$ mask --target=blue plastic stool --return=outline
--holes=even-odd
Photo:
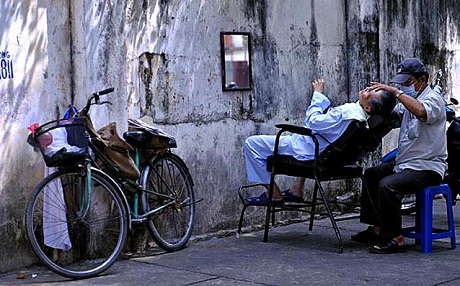
[[[405,237],[412,238],[421,243],[421,249],[422,253],[428,253],[432,252],[432,244],[433,240],[444,238],[450,238],[451,242],[451,248],[456,249],[456,242],[451,192],[447,184],[440,184],[442,185],[431,187],[427,187],[416,193],[417,201],[417,207],[416,226],[403,229],[403,236]],[[449,229],[437,229],[433,228],[433,197],[439,194],[442,194],[446,200],[447,217]]]

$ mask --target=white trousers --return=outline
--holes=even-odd
[[[244,146],[245,160],[248,182],[268,184],[270,183],[270,173],[266,170],[267,164],[267,157],[273,155],[276,136],[274,135],[257,135],[246,138]],[[281,136],[279,146],[278,153],[280,154],[293,156],[301,160],[309,160],[313,158],[313,153],[311,149],[313,146],[306,141],[312,140],[308,137],[296,135],[288,135],[286,136]]]

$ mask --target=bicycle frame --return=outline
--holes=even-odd
[[[137,191],[133,195],[133,209],[127,202],[126,204],[127,210],[129,210],[130,218],[130,222],[134,220],[142,220],[147,218],[147,216],[154,214],[171,205],[176,203],[172,196],[167,196],[155,190],[140,189],[136,187]],[[117,182],[120,189],[125,190],[124,183],[133,185],[120,171],[95,145],[92,141],[92,138],[88,138],[88,146],[103,163],[104,167],[108,167],[109,171],[108,172],[110,177],[111,177]],[[139,215],[139,196],[140,192],[145,192],[156,195],[160,197],[166,198],[171,200],[171,202],[151,210],[144,214]],[[82,110],[81,114],[88,117],[90,119],[89,113],[88,113],[93,100],[99,105],[109,103],[108,101],[101,102],[99,96],[112,92],[114,88],[109,88],[102,91],[94,93],[91,96],[88,100],[86,105]],[[139,170],[141,170],[141,150],[135,147],[134,157],[134,161]],[[155,167],[151,163],[149,159],[144,156],[144,160],[156,173],[163,182],[165,182],[161,175],[157,172]],[[169,148],[165,148],[157,151],[158,152],[170,152]],[[88,131],[90,134],[94,132],[92,125],[91,128],[87,126]],[[98,164],[93,160],[91,160],[91,165],[98,166]],[[122,197],[127,201],[126,196],[122,191]],[[193,181],[190,176],[190,179],[193,186]],[[191,204],[197,203],[196,202],[188,202]],[[185,165],[182,166],[187,169]],[[133,218],[131,218],[132,214]]]
[[[81,212],[79,215],[79,219],[84,218],[89,211],[90,203],[90,201],[89,201],[92,196],[92,187],[90,183],[91,179],[91,165],[88,160],[86,163],[86,175],[85,179],[82,183],[82,184],[86,184],[86,186],[82,186],[82,190],[86,190],[86,199],[85,196],[85,192],[80,193],[81,199],[81,204],[80,208]]]
[[[134,201],[135,207],[134,212],[134,216],[141,219],[145,218],[150,215],[155,214],[155,213],[176,203],[174,197],[165,195],[155,190],[143,189],[140,191],[156,195],[157,196],[171,200],[170,202],[149,211],[139,216],[137,211],[138,207],[137,203],[138,203],[139,192],[134,193]],[[155,167],[148,158],[147,158],[142,154],[141,150],[136,148],[135,150],[134,159],[137,167],[139,168],[141,167],[140,160],[142,155],[145,163],[146,162],[159,177],[163,182],[165,182],[163,177],[160,175]],[[173,192],[166,183],[164,184],[172,194]],[[164,151],[169,151],[165,149]]]
[[[122,187],[118,181],[113,179],[113,177],[107,174],[103,171],[98,168],[96,164],[94,164],[90,158],[89,158],[77,166],[78,169],[81,170],[82,178],[81,184],[82,184],[81,189],[87,191],[80,194],[80,208],[78,212],[79,214],[79,218],[82,219],[88,214],[91,203],[92,194],[93,192],[92,187],[90,183],[92,174],[93,172],[92,168],[96,168],[100,172],[105,174],[106,176],[105,178],[110,181],[113,185],[117,186],[121,197],[125,206],[129,211],[129,204],[127,199],[124,193]],[[129,212],[128,214],[130,217],[131,215]]]
[[[130,228],[131,226],[131,222],[136,221],[141,221],[145,220],[148,216],[156,213],[176,203],[175,202],[173,197],[164,195],[159,192],[154,190],[142,189],[138,189],[137,192],[132,193],[133,202],[131,207],[126,198],[126,194],[123,192],[123,197],[125,197],[127,210],[129,210],[130,218]],[[113,178],[113,179],[122,190],[126,189],[123,187],[124,183],[131,184],[131,182],[121,174],[118,170],[117,166],[108,159],[95,145],[90,138],[89,143],[89,147],[95,154],[98,159],[101,160],[104,167],[108,167],[109,171],[109,176]],[[146,192],[152,194],[171,200],[170,202],[142,214],[139,214],[139,197],[142,192]],[[145,163],[149,164],[154,172],[158,173],[154,166],[151,163],[142,153],[141,150],[136,148],[134,152],[134,160],[136,165],[140,170],[141,164],[141,157],[143,158]],[[97,163],[93,160],[91,160],[91,165],[99,167]],[[115,173],[117,177],[110,175]],[[160,175],[159,178],[163,179]],[[167,151],[166,149],[161,151]]]

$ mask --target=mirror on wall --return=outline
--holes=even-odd
[[[222,87],[223,91],[227,91],[248,90],[252,89],[251,55],[250,42],[250,34],[242,32],[221,32],[221,51],[222,73]]]

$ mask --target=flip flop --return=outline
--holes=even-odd
[[[289,202],[304,202],[304,201],[303,197],[300,197],[295,195],[291,193],[289,189],[286,190],[281,192],[282,194],[283,200]]]
[[[391,240],[386,243],[380,243],[372,245],[369,249],[370,254],[371,253],[380,254],[385,254],[402,253],[406,252],[406,249],[404,245],[399,245],[396,241],[392,240]]]
[[[264,193],[261,194],[257,196],[251,197],[245,199],[246,203],[251,205],[264,206],[268,205],[268,198],[266,194]],[[283,205],[284,203],[284,201],[272,200],[271,204],[274,205]]]

